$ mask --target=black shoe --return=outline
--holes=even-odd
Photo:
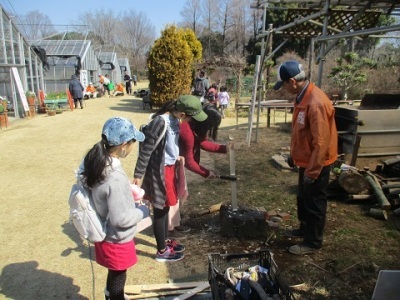
[[[285,236],[291,238],[304,238],[304,232],[302,230],[298,229],[287,229],[289,230],[285,230],[284,233]]]
[[[175,229],[171,231],[168,231],[168,236],[167,234],[168,239],[181,240],[186,239],[186,235],[180,232]]]
[[[187,233],[191,231],[191,228],[187,226],[181,225],[178,226],[174,228],[181,233]]]

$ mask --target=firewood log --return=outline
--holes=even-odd
[[[375,208],[371,208],[369,212],[370,215],[376,219],[383,220],[387,220],[387,212],[384,210]]]
[[[378,184],[371,175],[367,174],[365,177],[365,178],[371,187],[372,190],[374,194],[382,209],[385,210],[390,209],[391,206],[388,200],[382,190],[380,185],[378,185]]]
[[[364,195],[348,195],[348,200],[370,200],[375,198],[375,196],[373,195],[366,194]]]
[[[368,183],[363,175],[357,171],[352,169],[349,170],[345,171],[343,171],[339,176],[338,181],[340,185],[347,193],[352,194],[358,194],[368,188]]]

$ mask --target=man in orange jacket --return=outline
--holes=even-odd
[[[307,79],[301,64],[295,61],[286,61],[278,68],[278,81],[273,88],[277,90],[283,87],[286,91],[297,95],[295,101],[292,121],[291,156],[294,165],[299,166],[297,205],[298,219],[301,226],[297,229],[287,230],[284,235],[295,238],[304,238],[302,243],[289,247],[288,251],[293,254],[302,255],[311,253],[322,247],[324,229],[326,220],[327,200],[327,190],[331,166],[337,160],[337,131],[334,117],[335,111],[333,106],[326,94]]]

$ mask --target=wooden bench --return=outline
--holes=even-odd
[[[261,106],[261,108],[267,108],[267,127],[270,127],[271,121],[271,111],[273,108],[274,112],[274,120],[275,118],[275,110],[280,109],[284,109],[285,113],[285,124],[287,121],[287,115],[288,109],[292,109],[295,105],[293,103],[289,103],[288,100],[266,100],[260,102]],[[250,113],[251,106],[251,102],[248,102],[244,103],[236,103],[235,105],[236,117],[236,126],[238,126],[238,111],[241,110],[246,110]],[[255,109],[257,109],[258,102],[256,102],[255,105]]]

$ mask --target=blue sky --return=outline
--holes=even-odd
[[[137,12],[144,12],[155,27],[157,37],[160,37],[160,32],[166,24],[177,23],[181,20],[180,13],[186,0],[174,0],[170,1],[166,0],[70,0],[66,1],[52,0],[0,0],[0,5],[7,10],[19,15],[23,15],[30,11],[37,10],[44,14],[48,15],[54,25],[66,25],[77,24],[78,16],[83,12],[99,9],[103,9],[107,10],[112,9],[115,15],[126,10],[133,9]],[[64,28],[57,26],[56,29],[62,31]]]

